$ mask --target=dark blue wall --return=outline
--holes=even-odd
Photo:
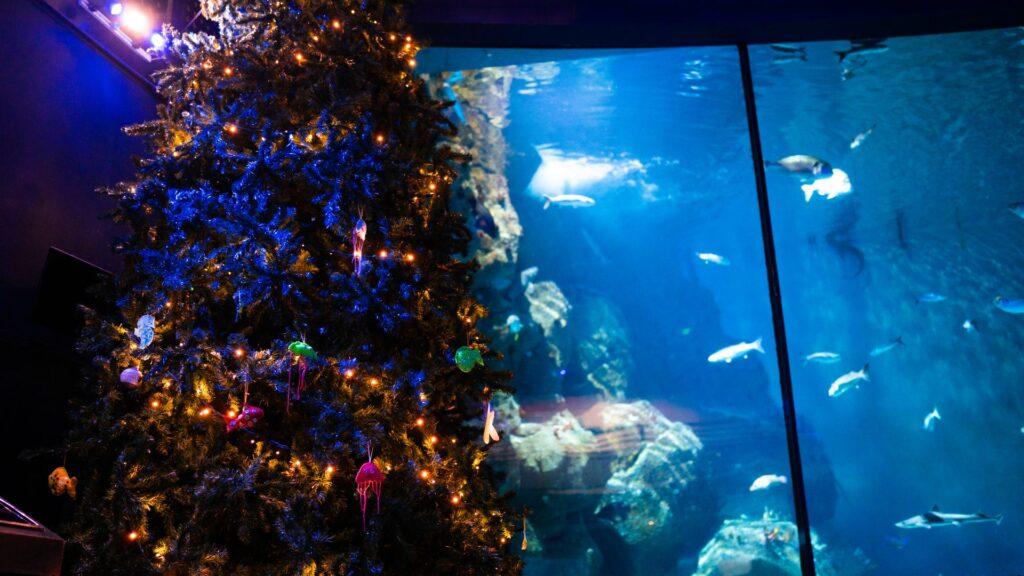
[[[76,377],[68,361],[68,340],[31,320],[38,281],[50,245],[112,270],[117,265],[109,246],[116,231],[112,222],[100,219],[112,206],[94,191],[97,186],[113,183],[132,174],[131,156],[143,152],[140,143],[121,134],[121,126],[153,117],[157,100],[149,88],[107,59],[41,3],[33,0],[4,0],[0,2],[0,276],[0,448],[0,494],[47,523],[54,520],[59,502],[45,497],[47,473],[61,462],[47,459],[26,462],[17,457],[23,449],[42,446],[59,439],[64,427],[66,391]]]

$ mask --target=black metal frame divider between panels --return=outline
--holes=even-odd
[[[744,42],[736,45],[738,50],[754,173],[772,317],[773,327],[789,458],[795,517],[798,531],[801,570],[803,576],[816,576],[800,453],[792,386],[792,382],[779,279],[762,151],[748,46]]]

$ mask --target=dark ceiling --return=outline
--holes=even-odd
[[[462,0],[420,0],[410,5],[409,20],[434,45],[492,47],[528,46],[535,47],[604,47],[694,45],[785,42],[921,34],[1024,25],[1024,2],[1007,0],[862,0],[855,2],[816,2],[807,0]]]
[[[410,0],[407,16],[418,37],[435,47],[547,47],[608,48],[789,42],[927,34],[1024,25],[1024,0],[860,0],[856,2],[815,2],[806,0]],[[145,84],[159,63],[145,60],[96,21],[78,0],[33,0],[52,9],[53,14],[75,28],[87,40]],[[140,5],[153,16],[156,23],[169,22],[179,29],[212,29],[209,23],[198,17],[199,0],[87,0],[101,10],[115,1]]]

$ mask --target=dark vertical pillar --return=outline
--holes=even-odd
[[[790,464],[791,479],[794,498],[794,507],[799,537],[801,567],[803,576],[815,576],[815,572],[805,491],[797,430],[787,343],[779,279],[761,144],[748,48],[746,44],[737,44],[738,49],[754,171],[771,308],[781,391]]]

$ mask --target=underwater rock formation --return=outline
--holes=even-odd
[[[517,260],[519,240],[523,233],[517,213],[511,202],[509,186],[506,175],[508,166],[508,146],[502,131],[508,124],[509,98],[515,67],[493,67],[440,75],[431,78],[431,89],[435,97],[455,101],[454,109],[459,132],[451,141],[454,150],[471,156],[457,183],[456,198],[469,204],[463,210],[475,235],[473,253],[487,282],[505,287],[511,284],[513,270],[486,270],[493,265],[514,265]]]
[[[620,400],[624,397],[633,363],[628,332],[622,315],[612,303],[602,298],[588,298],[579,305],[574,316],[577,359],[588,383],[601,393],[605,400]]]
[[[582,472],[588,462],[589,454],[595,447],[595,438],[593,433],[583,428],[578,419],[566,409],[553,415],[546,423],[523,423],[518,426],[515,435],[510,435],[509,439],[518,461],[523,475],[538,476],[545,476],[541,486],[547,489],[560,485],[576,487],[582,485]]]
[[[565,329],[568,324],[568,315],[572,307],[558,285],[551,281],[534,282],[531,275],[523,273],[524,295],[529,304],[529,313],[532,320],[541,327],[548,344],[550,354],[558,367],[565,366],[566,358],[563,351],[567,349],[569,341],[569,336]]]
[[[700,552],[697,572],[692,576],[797,576],[801,574],[796,524],[778,518],[767,509],[761,519],[738,518],[726,520],[714,536]],[[812,533],[812,544],[815,549],[815,565],[817,574],[824,576],[837,576],[838,572],[834,568],[824,545],[819,542],[817,536]]]
[[[699,545],[710,534],[717,522],[717,499],[707,478],[707,470],[699,457],[703,447],[701,441],[687,425],[669,420],[647,401],[608,404],[601,413],[604,432],[598,439],[618,453],[618,457],[612,464],[613,472],[606,484],[604,493],[594,511],[597,517],[608,522],[628,549],[633,565],[630,572],[640,574],[646,569],[668,570],[681,550]]]

